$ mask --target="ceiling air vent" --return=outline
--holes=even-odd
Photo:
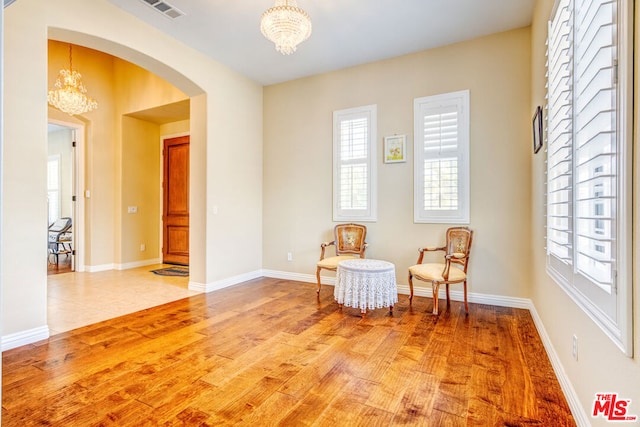
[[[185,15],[184,13],[172,5],[164,1],[160,0],[140,0],[144,3],[150,6],[160,13],[164,15],[169,18],[174,19],[179,17]]]

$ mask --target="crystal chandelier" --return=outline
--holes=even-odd
[[[69,69],[61,69],[55,84],[56,89],[48,91],[48,100],[49,104],[70,115],[80,114],[91,111],[97,108],[97,101],[94,99],[85,95],[86,89],[82,81],[82,77],[80,73],[72,69],[72,47],[70,44],[69,49]]]
[[[275,5],[263,13],[261,20],[261,32],[266,38],[275,43],[276,50],[286,55],[289,55],[296,51],[297,45],[307,39],[311,35],[312,25],[309,15],[302,9],[297,7],[297,0],[275,0]]]

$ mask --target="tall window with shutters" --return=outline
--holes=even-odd
[[[469,223],[469,91],[456,92],[414,99],[414,223]]]
[[[629,192],[631,165],[630,117],[629,50],[631,39],[629,28],[629,4],[627,0],[557,0],[548,28],[547,89],[548,110],[547,115],[547,271],[590,316],[627,354],[631,353],[631,317],[630,222],[631,196]]]
[[[376,221],[377,212],[376,199],[376,149],[377,105],[370,105],[356,108],[335,111],[333,115],[333,127],[334,131],[333,142],[333,221]]]

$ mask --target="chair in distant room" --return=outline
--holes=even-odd
[[[367,231],[366,226],[352,223],[347,224],[340,224],[334,227],[334,240],[330,242],[325,242],[321,244],[321,252],[320,259],[317,264],[316,276],[318,285],[317,292],[319,295],[321,287],[321,280],[320,273],[322,269],[336,271],[339,262],[345,260],[357,258],[365,258],[365,251],[367,244],[365,241]],[[335,246],[335,256],[325,257],[325,249],[329,246]]]
[[[446,232],[446,244],[442,247],[430,247],[420,248],[417,264],[410,267],[408,278],[410,290],[410,306],[412,302],[414,292],[413,283],[414,278],[431,284],[433,295],[433,314],[438,316],[438,294],[440,285],[445,284],[447,305],[450,303],[449,284],[464,283],[464,303],[466,316],[469,312],[467,298],[467,271],[473,235],[473,231],[467,227],[451,227]],[[444,251],[444,263],[422,263],[425,253],[431,251]]]
[[[59,263],[59,254],[70,254],[72,250],[71,243],[72,245],[71,231],[72,223],[72,219],[68,217],[61,217],[50,225],[48,231],[48,249],[49,255],[54,257],[56,266]]]

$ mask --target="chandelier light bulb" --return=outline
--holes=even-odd
[[[310,36],[312,29],[312,25],[309,15],[302,9],[298,7],[296,0],[276,0],[274,6],[263,13],[261,20],[261,31],[264,36],[275,44],[275,49],[285,55],[289,55],[296,51],[297,45],[304,41]]]

